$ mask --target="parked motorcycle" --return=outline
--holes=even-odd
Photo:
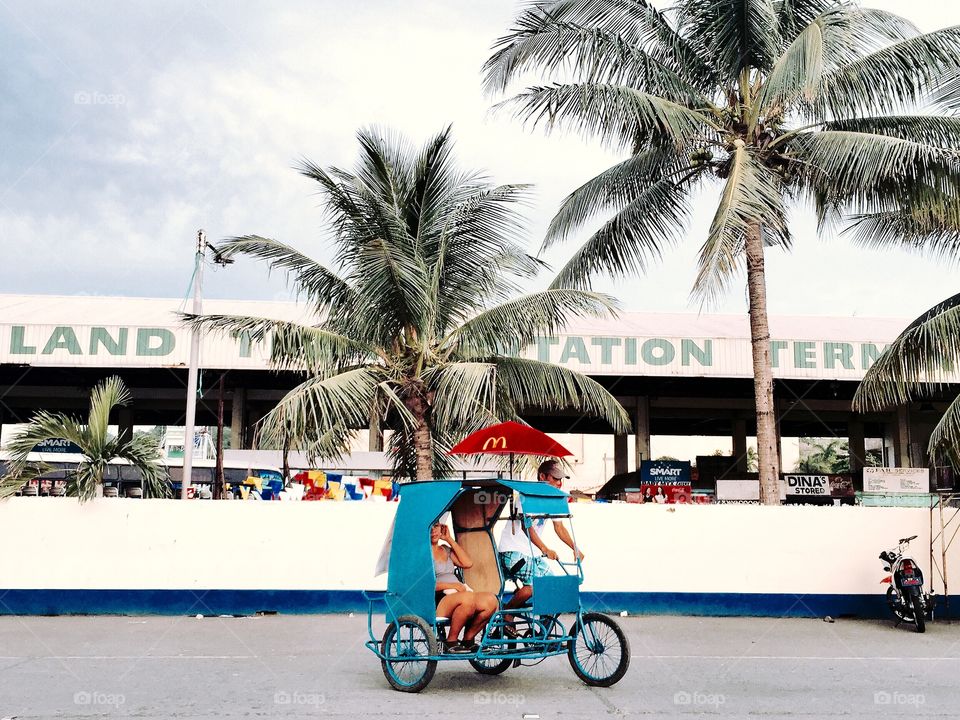
[[[882,552],[879,557],[883,563],[885,571],[891,573],[880,582],[889,584],[886,594],[887,604],[898,620],[897,625],[901,622],[911,622],[915,624],[917,632],[924,633],[926,620],[933,619],[933,600],[931,594],[924,592],[922,571],[914,559],[907,554],[909,544],[916,536],[900,539],[896,548]]]

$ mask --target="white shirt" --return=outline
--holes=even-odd
[[[524,531],[520,520],[514,520],[506,523],[502,531],[498,545],[498,552],[506,552],[515,551],[530,556],[532,547],[533,557],[538,557],[544,555],[537,546],[533,545]],[[542,540],[546,518],[533,519],[531,527]]]

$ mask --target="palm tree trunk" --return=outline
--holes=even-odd
[[[433,454],[432,435],[429,420],[430,407],[426,395],[426,389],[421,382],[415,381],[409,388],[405,403],[415,419],[415,426],[413,435],[416,463],[416,481],[432,480],[433,476]]]
[[[432,439],[430,429],[425,418],[418,418],[418,423],[414,433],[414,437],[416,456],[416,478],[418,481],[429,480],[433,479],[433,462]]]
[[[780,487],[779,483],[780,461],[777,438],[770,345],[770,337],[767,310],[764,258],[760,222],[752,222],[748,227],[745,244],[750,324],[754,378],[757,433],[758,465],[760,484],[760,499],[762,504],[775,505],[780,504]]]

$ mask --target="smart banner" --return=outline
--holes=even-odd
[[[864,467],[863,472],[863,488],[865,493],[926,494],[930,492],[930,473],[928,468],[899,468],[877,467]]]
[[[691,472],[691,463],[687,461],[665,460],[641,461],[640,488],[642,502],[652,502],[662,504],[684,503],[692,501]]]

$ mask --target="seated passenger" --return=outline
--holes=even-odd
[[[533,577],[553,575],[548,560],[557,560],[558,554],[546,545],[541,538],[546,524],[546,518],[539,518],[534,520],[529,529],[529,537],[519,520],[509,521],[502,531],[498,545],[498,550],[504,577],[521,581],[524,585],[518,589],[504,609],[514,609],[527,603],[533,595]],[[548,483],[557,488],[561,487],[564,476],[562,468],[556,460],[547,460],[538,467],[538,481]],[[558,537],[572,550],[576,558],[582,560],[584,555],[575,545],[569,532],[561,520],[553,520],[553,527]],[[522,567],[513,572],[513,568],[523,559]],[[513,620],[512,616],[504,616],[509,621]],[[531,556],[531,545],[535,554]]]
[[[496,595],[488,592],[475,592],[457,578],[455,571],[457,567],[465,569],[472,567],[473,563],[468,554],[450,534],[446,524],[436,522],[431,528],[431,547],[436,575],[436,589],[437,617],[448,617],[450,625],[446,638],[442,640],[445,652],[454,653],[471,653],[477,650],[475,639],[499,605]],[[458,639],[462,629],[464,638],[458,643]]]

